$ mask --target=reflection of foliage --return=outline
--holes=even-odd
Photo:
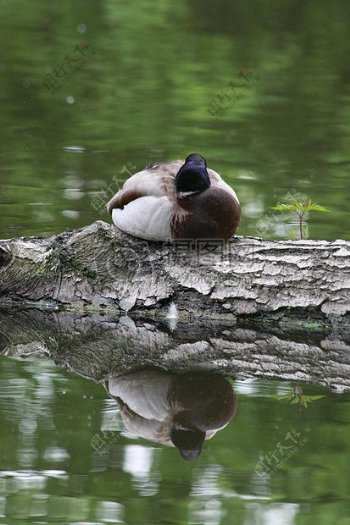
[[[299,223],[300,239],[306,238],[304,230],[305,223],[308,212],[313,211],[325,212],[330,211],[324,207],[312,202],[311,198],[303,202],[298,200],[294,197],[291,197],[291,202],[285,203],[281,203],[277,205],[272,207],[273,210],[285,212],[290,212],[296,215],[298,218]]]
[[[291,391],[285,394],[278,395],[272,396],[276,399],[289,402],[291,405],[296,404],[300,404],[302,407],[307,408],[308,404],[325,397],[325,395],[308,395],[304,394],[301,385],[293,385]]]

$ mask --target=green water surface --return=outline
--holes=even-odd
[[[154,161],[182,158],[197,151],[235,188],[242,205],[241,234],[284,239],[298,230],[289,217],[279,215],[270,208],[288,195],[301,194],[330,209],[329,213],[314,213],[309,219],[309,236],[314,239],[349,239],[350,115],[350,3],[346,1],[273,0],[161,0],[60,0],[1,0],[0,5],[0,238],[54,233],[87,225],[98,219],[109,221],[103,205],[131,173]],[[123,523],[129,524],[278,525],[350,525],[350,406],[348,393],[338,394],[312,386],[303,386],[306,395],[321,396],[306,407],[275,397],[291,391],[293,384],[260,380],[231,383],[238,397],[238,411],[230,424],[205,443],[197,461],[185,461],[176,450],[145,440],[125,431],[117,406],[101,385],[64,371],[45,359],[21,360],[3,356],[0,363],[0,522],[7,525],[59,523],[80,524]],[[267,456],[273,463],[270,473],[258,473],[257,464]],[[110,440],[101,451],[92,446],[94,436],[106,437]],[[284,446],[290,432],[296,437],[292,454]]]
[[[289,525],[350,523],[348,458],[350,453],[350,394],[336,394],[320,388],[304,386],[305,395],[321,396],[305,408],[299,404],[291,404],[276,397],[290,392],[291,385],[285,382],[253,380],[231,382],[237,397],[237,413],[229,424],[204,443],[200,457],[194,461],[184,461],[177,450],[144,440],[125,430],[115,402],[109,398],[103,386],[63,371],[48,361],[3,358],[0,362],[1,467],[0,480],[0,522],[9,524],[28,523],[126,523],[131,525],[176,524],[284,524]]]
[[[329,208],[329,214],[313,214],[309,234],[314,239],[349,238],[350,96],[350,49],[349,28],[350,4],[345,0],[312,2],[300,0],[232,1],[182,0],[178,2],[139,0],[130,3],[124,0],[64,0],[60,2],[49,0],[5,0],[1,2],[0,61],[0,193],[1,214],[0,237],[55,232],[88,224],[97,219],[109,220],[102,205],[131,172],[142,168],[150,162],[184,157],[196,150],[233,185],[241,201],[243,216],[240,233],[268,237],[285,237],[292,228],[269,208],[290,193],[300,193]]]

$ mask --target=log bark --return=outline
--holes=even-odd
[[[348,323],[350,307],[350,242],[339,240],[333,242],[321,241],[267,241],[256,238],[236,237],[227,242],[200,241],[192,243],[163,244],[143,241],[124,234],[111,225],[98,220],[90,226],[51,237],[30,237],[0,241],[0,303],[31,303],[86,311],[129,312],[135,317],[140,314],[155,318],[165,317],[170,302],[176,303],[181,321],[191,318],[218,319],[234,322],[244,319],[292,324],[316,322],[325,325],[340,317],[343,323]]]
[[[350,388],[350,335],[341,322],[337,331],[312,335],[307,330],[291,337],[277,328],[254,330],[217,322],[210,325],[198,319],[190,323],[179,324],[173,333],[165,323],[150,321],[135,321],[126,315],[117,319],[112,315],[89,315],[73,312],[59,312],[34,309],[4,308],[0,310],[0,351],[5,355],[25,358],[34,356],[47,357],[62,367],[96,381],[102,381],[114,376],[149,367],[156,367],[172,373],[212,373],[228,375],[236,379],[258,378],[278,378],[298,383],[308,382],[333,388],[339,391]]]

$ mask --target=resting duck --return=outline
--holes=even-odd
[[[107,205],[107,210],[111,213],[114,224],[124,232],[146,240],[161,241],[180,239],[227,239],[235,233],[240,221],[240,205],[235,192],[228,184],[223,181],[219,174],[207,167],[206,160],[198,154],[190,154],[185,161],[177,160],[149,166],[129,178]]]

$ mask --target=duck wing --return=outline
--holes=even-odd
[[[171,232],[170,228],[171,220],[176,204],[175,177],[183,162],[179,160],[155,165],[135,174],[126,181],[122,187],[107,204],[107,208],[112,217],[114,224],[124,232],[146,240],[163,241],[171,238]]]
[[[175,177],[184,161],[178,160],[158,164],[154,164],[135,174],[125,181],[123,186],[112,198],[107,205],[108,212],[111,213],[114,208],[122,208],[132,201],[142,197],[148,196],[161,197],[166,196],[174,203],[176,199],[175,192]]]

